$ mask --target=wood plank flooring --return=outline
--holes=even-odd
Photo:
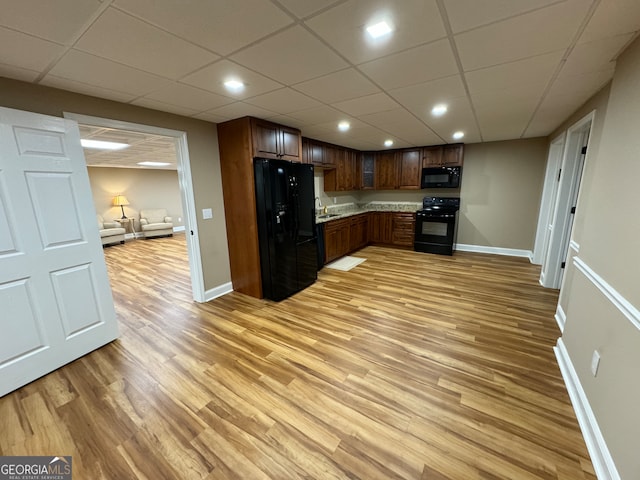
[[[553,317],[558,293],[538,286],[539,269],[524,259],[463,253],[447,257],[370,246],[354,254],[367,260],[349,272],[323,269],[316,284],[286,301],[275,303],[233,293],[205,304],[192,303],[184,235],[171,238],[130,241],[104,250],[122,333],[118,340],[0,399],[0,455],[73,455],[75,479],[452,479],[530,479],[595,480],[594,472],[552,350],[559,333]]]

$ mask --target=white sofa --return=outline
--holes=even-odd
[[[119,222],[115,221],[111,222],[105,222],[103,217],[97,214],[97,219],[102,245],[104,246],[117,243],[124,244],[125,242],[125,235],[126,231]]]
[[[146,209],[140,211],[140,224],[142,233],[145,238],[150,238],[162,236],[172,236],[173,232],[173,226],[172,219],[167,213],[166,209]]]

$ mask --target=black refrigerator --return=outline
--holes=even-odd
[[[316,235],[313,166],[281,160],[271,160],[254,158],[256,203],[263,295],[269,299],[277,301],[284,299],[314,283],[317,278],[317,239]]]

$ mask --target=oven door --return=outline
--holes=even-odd
[[[416,217],[414,247],[415,251],[448,255],[452,255],[455,238],[456,217],[456,213],[445,214],[439,213],[417,212]]]

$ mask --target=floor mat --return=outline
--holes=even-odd
[[[346,256],[324,266],[326,267],[343,271],[348,271],[366,260],[365,258],[361,258],[348,256]]]

